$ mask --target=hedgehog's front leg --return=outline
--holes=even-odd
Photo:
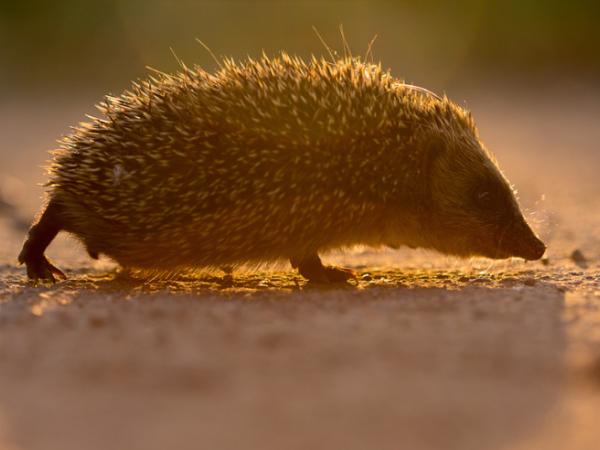
[[[356,279],[355,273],[351,270],[332,265],[323,265],[319,256],[316,254],[300,259],[291,258],[290,262],[293,268],[297,268],[301,275],[311,281],[318,283],[344,282],[351,279]]]
[[[44,254],[45,250],[58,233],[64,227],[63,206],[59,201],[52,199],[38,221],[31,228],[18,258],[19,264],[25,264],[27,267],[27,275],[37,285],[38,279],[48,279],[55,283],[54,274],[66,280],[66,276],[61,270],[54,266],[51,262]]]

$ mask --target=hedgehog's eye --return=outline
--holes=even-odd
[[[478,201],[482,206],[486,206],[490,204],[492,200],[492,196],[490,192],[486,191],[480,191],[478,195]]]

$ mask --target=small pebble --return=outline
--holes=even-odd
[[[523,284],[526,286],[533,286],[537,283],[536,282],[535,278],[530,277],[523,279]]]
[[[587,259],[579,249],[575,249],[577,250],[574,250],[570,257],[570,259],[576,262],[585,262]]]

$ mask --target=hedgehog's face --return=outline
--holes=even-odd
[[[518,257],[528,260],[536,260],[542,257],[545,247],[525,221],[511,187],[477,139],[473,138],[467,142],[455,143],[453,148],[440,141],[432,141],[430,192],[430,206],[425,223],[434,248],[445,253],[466,257],[475,256],[482,256],[494,259]]]

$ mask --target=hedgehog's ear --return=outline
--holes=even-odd
[[[430,198],[429,205],[433,205],[432,196],[436,185],[440,186],[435,180],[439,181],[440,176],[444,177],[453,176],[446,170],[443,171],[446,173],[439,173],[440,167],[448,166],[444,160],[448,158],[448,147],[445,141],[437,137],[432,137],[427,141],[423,147],[423,153],[420,159],[420,170],[423,175],[422,180],[425,197]]]
[[[435,155],[439,155],[445,153],[446,149],[446,144],[444,140],[438,137],[433,137],[428,140],[425,146],[425,150],[428,155],[435,158]]]
[[[447,153],[447,145],[445,141],[437,137],[433,137],[428,140],[424,146],[423,152],[423,156],[421,159],[422,168],[421,166],[422,173],[427,174],[431,174],[433,169],[433,165],[435,161],[439,159],[444,157]]]

